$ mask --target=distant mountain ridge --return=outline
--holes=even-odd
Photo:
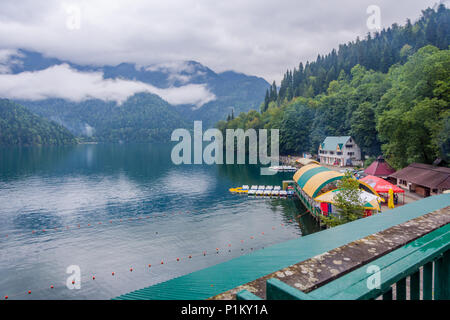
[[[101,74],[104,81],[112,80],[120,94],[122,80],[126,86],[131,84],[144,87],[148,85],[154,88],[154,92],[141,93],[137,89],[122,102],[99,98],[95,96],[78,101],[58,96],[51,97],[52,92],[42,94],[46,99],[33,99],[20,96],[13,99],[42,117],[55,121],[69,129],[73,134],[90,139],[127,141],[135,139],[146,141],[165,140],[171,137],[165,132],[178,126],[191,128],[194,120],[202,120],[204,128],[213,126],[217,121],[225,119],[232,111],[236,114],[259,108],[269,84],[261,78],[231,71],[217,73],[195,61],[187,61],[171,62],[142,66],[131,63],[122,63],[115,66],[105,65],[101,66],[91,65],[83,65],[45,56],[40,53],[20,49],[12,53],[7,61],[0,60],[0,73],[14,76],[31,75],[58,68],[83,76],[94,74]],[[131,133],[133,128],[139,131],[145,126],[154,133],[146,132],[142,138]],[[189,101],[189,95],[192,90],[200,97],[196,100]],[[126,118],[137,127],[119,121],[118,116]],[[130,133],[123,136],[112,133],[113,130]],[[123,123],[124,127],[107,127]],[[75,82],[73,91],[80,90]],[[146,106],[138,106],[141,102]],[[147,119],[142,119],[143,113]],[[173,100],[177,102],[168,103]]]

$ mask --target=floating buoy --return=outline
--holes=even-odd
[[[264,232],[260,233],[263,235],[264,235]]]
[[[45,232],[45,229],[41,230],[44,232]]]
[[[134,271],[133,270],[133,268],[130,268],[130,272]]]
[[[150,269],[151,265],[151,264],[149,264],[148,266]]]
[[[206,251],[205,252],[204,250],[203,255],[206,256]]]
[[[252,237],[251,235],[250,239],[254,239],[253,235]]]
[[[93,276],[92,279],[95,280],[95,276]]]
[[[219,251],[219,248],[216,248],[216,251]]]
[[[49,287],[52,289],[55,287],[52,285]]]
[[[6,301],[8,298],[8,296],[3,297],[5,298]]]
[[[161,265],[164,264],[163,260],[162,262],[161,260]]]
[[[98,225],[99,223],[99,225],[103,223],[99,222]]]
[[[75,281],[72,281],[72,284],[75,284]]]
[[[231,247],[231,244],[228,244],[228,247]]]
[[[179,258],[175,259],[178,261],[179,261]]]
[[[116,273],[112,272],[112,276],[116,275],[114,274]]]
[[[91,224],[88,224],[88,228],[90,225]]]
[[[193,256],[189,255],[189,259],[193,258],[191,257]]]
[[[29,289],[28,294],[31,294],[31,291]]]
[[[244,240],[241,240],[241,243],[244,243]]]

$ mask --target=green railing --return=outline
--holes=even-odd
[[[375,299],[380,297],[384,300],[404,300],[408,298],[412,300],[446,300],[450,299],[450,223],[377,259],[330,282],[308,293],[303,292],[277,279],[273,278],[266,281],[266,296],[268,300],[342,300]],[[260,298],[245,290],[236,295],[237,300],[260,300]]]
[[[321,211],[315,207],[311,205],[309,201],[310,199],[303,195],[302,191],[301,191],[296,183],[293,184],[294,188],[294,189],[297,195],[303,204],[313,216],[318,217],[321,215]]]

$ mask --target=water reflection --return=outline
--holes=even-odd
[[[92,298],[107,298],[191,272],[251,252],[250,248],[266,246],[317,231],[317,227],[309,215],[301,215],[306,211],[298,201],[273,199],[250,199],[228,193],[230,187],[246,184],[281,184],[281,180],[290,179],[292,174],[259,176],[259,166],[229,165],[173,165],[170,160],[171,145],[137,144],[133,145],[82,145],[63,147],[8,148],[0,149],[0,261],[0,294],[25,298]],[[81,291],[65,289],[65,268],[71,264],[80,265],[85,278]],[[163,259],[174,262],[177,257],[185,257],[189,254],[199,254],[188,263],[168,263],[148,271],[148,263],[157,264]],[[234,247],[222,255],[202,256],[203,251],[226,246],[231,243]],[[25,294],[28,289],[39,290],[31,297]],[[43,290],[50,284],[55,285],[55,291]],[[96,275],[95,284],[88,281],[92,274]],[[127,220],[135,217],[150,217],[142,220]],[[117,274],[111,283],[111,273],[114,269]],[[135,268],[132,274],[128,271],[131,265]],[[255,238],[248,241],[251,234]]]

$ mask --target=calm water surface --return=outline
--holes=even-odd
[[[198,270],[271,245],[317,231],[317,227],[298,200],[256,199],[230,194],[228,188],[248,184],[264,184],[281,185],[282,180],[291,179],[292,173],[279,173],[273,176],[259,176],[259,166],[241,165],[173,165],[170,159],[171,145],[140,144],[136,145],[85,145],[58,147],[1,148],[0,154],[0,297],[8,295],[10,299],[106,299]],[[81,268],[81,290],[68,290],[66,268],[75,264]]]

